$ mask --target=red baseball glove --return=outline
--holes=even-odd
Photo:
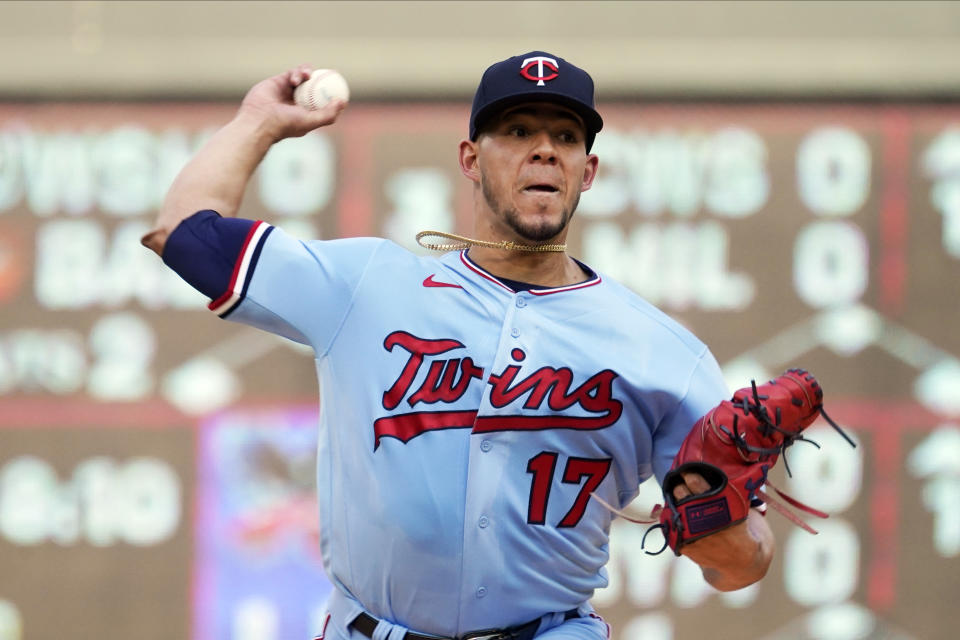
[[[785,449],[798,440],[808,441],[800,433],[822,415],[852,446],[856,445],[823,411],[823,392],[814,376],[801,369],[790,369],[779,377],[759,387],[753,381],[751,387],[738,390],[731,400],[725,401],[700,419],[685,439],[663,483],[665,505],[654,510],[653,516],[657,517],[668,546],[678,555],[684,545],[746,520],[750,507],[767,503],[785,515],[792,521],[812,533],[817,533],[788,509],[773,500],[763,490],[764,485],[770,486],[784,501],[810,514],[825,518],[826,514],[802,504],[779,491],[768,482],[767,475]],[[711,485],[708,491],[676,500],[673,489],[684,482],[683,473],[698,473]]]

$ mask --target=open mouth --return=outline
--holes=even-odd
[[[555,193],[559,190],[557,188],[551,185],[547,184],[536,184],[525,187],[524,191],[530,192],[549,193]]]

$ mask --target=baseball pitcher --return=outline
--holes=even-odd
[[[490,65],[479,81],[465,138],[458,146],[459,169],[472,186],[473,233],[441,244],[423,243],[446,252],[421,258],[384,239],[363,238],[302,242],[266,222],[236,218],[248,180],[272,144],[334,123],[346,104],[336,100],[314,111],[293,103],[293,92],[312,72],[306,65],[262,81],[248,92],[234,119],[211,138],[177,177],[144,244],[210,300],[210,311],[311,346],[320,384],[318,499],[323,561],[334,587],[322,635],[336,640],[514,640],[607,639],[610,630],[587,602],[605,584],[611,519],[636,496],[639,484],[652,475],[667,488],[659,523],[671,548],[700,564],[707,582],[722,590],[738,589],[761,579],[771,562],[775,541],[760,511],[767,469],[820,413],[823,395],[813,377],[801,370],[730,398],[715,358],[701,341],[640,297],[566,253],[565,238],[581,193],[591,188],[600,160],[590,149],[604,122],[594,106],[594,82],[586,72],[552,53],[535,51]]]

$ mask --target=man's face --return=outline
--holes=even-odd
[[[495,226],[505,226],[522,239],[531,242],[542,242],[557,238],[565,229],[579,201],[581,192],[589,188],[597,168],[597,158],[585,152],[585,128],[581,119],[571,110],[549,103],[527,103],[506,110],[479,135],[476,145],[476,164],[483,196]]]

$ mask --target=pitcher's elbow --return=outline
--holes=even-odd
[[[145,247],[155,252],[158,256],[162,257],[164,248],[170,231],[162,227],[157,227],[141,237],[141,244]]]

